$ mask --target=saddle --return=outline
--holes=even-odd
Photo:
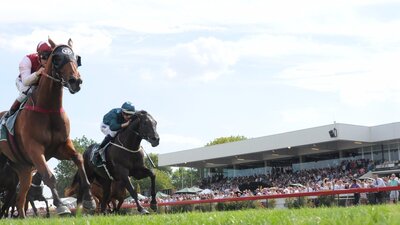
[[[8,141],[7,137],[8,132],[11,136],[14,136],[14,127],[16,119],[21,110],[24,108],[25,103],[26,103],[28,98],[25,98],[17,111],[7,118],[6,117],[6,112],[0,119],[0,141]]]
[[[99,150],[99,146],[101,145],[97,144],[92,148],[95,150],[93,150],[91,155],[90,158],[91,163],[97,167],[102,167],[106,162],[106,158],[105,153],[107,148],[109,144],[109,142],[107,145],[100,149]]]
[[[94,149],[90,157],[90,161],[95,167],[99,168],[101,167],[110,180],[114,180],[114,179],[111,175],[106,165],[106,158],[105,153],[107,149],[110,144],[110,142],[103,146],[105,147],[99,149],[100,144],[96,144],[93,148]]]
[[[22,108],[19,108],[14,114],[7,118],[5,118],[6,114],[4,114],[0,120],[1,127],[0,128],[0,141],[8,141],[8,134],[11,134],[9,135],[14,136],[14,127],[16,119],[18,115]]]

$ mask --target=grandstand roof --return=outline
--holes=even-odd
[[[325,153],[374,145],[378,143],[390,142],[394,140],[400,139],[400,122],[385,124],[371,127],[365,126],[338,123],[305,129],[272,135],[249,139],[241,141],[191,149],[163,154],[159,154],[159,166],[171,166],[184,167],[205,168],[221,167],[229,165],[240,164],[270,160],[288,158],[298,156]]]

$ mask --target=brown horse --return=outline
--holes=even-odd
[[[19,216],[25,219],[25,212],[24,207],[28,190],[30,186],[32,177],[31,173],[34,168],[42,175],[44,183],[50,188],[53,198],[53,202],[56,207],[59,214],[70,213],[69,209],[61,203],[59,196],[56,190],[56,181],[55,177],[46,163],[50,158],[54,157],[60,160],[72,160],[78,168],[78,172],[82,181],[81,186],[83,194],[83,207],[90,210],[94,210],[95,204],[89,189],[89,184],[84,167],[82,155],[76,151],[70,138],[69,139],[70,127],[69,120],[62,107],[63,87],[65,87],[73,94],[79,92],[82,81],[78,69],[78,63],[77,58],[72,49],[72,42],[70,38],[67,45],[57,45],[49,38],[49,42],[53,50],[49,58],[45,67],[45,71],[42,75],[36,88],[28,99],[24,107],[16,119],[15,128],[15,145],[5,142],[0,142],[0,154],[6,155],[8,159],[13,162],[13,169],[17,172],[20,183],[20,187],[16,204]],[[14,146],[12,149],[8,146]],[[1,116],[6,112],[2,112]]]
[[[113,181],[111,185],[110,202],[107,203],[107,207],[112,211],[118,213],[122,205],[124,200],[127,196],[127,194],[128,194],[123,182],[119,181]],[[100,209],[100,203],[102,202],[103,198],[103,192],[102,185],[96,180],[94,180],[91,184],[91,192],[96,202],[97,208]],[[74,187],[71,187],[66,189],[64,194],[66,197],[70,197],[74,195],[78,194],[78,190],[77,190],[79,186],[77,182]],[[112,206],[109,205],[111,204]]]
[[[130,176],[139,180],[148,177],[151,179],[151,198],[150,207],[156,212],[157,206],[155,187],[155,175],[152,170],[146,168],[144,161],[144,151],[141,147],[140,144],[143,139],[151,143],[152,147],[158,146],[160,139],[156,129],[157,123],[152,116],[145,111],[139,111],[134,114],[128,127],[121,130],[115,137],[115,141],[110,143],[106,152],[106,165],[108,173],[103,167],[98,167],[93,164],[90,159],[93,152],[98,146],[92,145],[87,148],[83,154],[84,160],[84,165],[87,172],[88,178],[91,183],[96,179],[102,185],[103,193],[103,198],[101,204],[101,212],[105,214],[107,205],[110,200],[110,193],[112,181],[122,182],[124,186],[128,191],[136,203],[138,211],[143,214],[150,213],[139,204],[137,193],[129,179]],[[73,182],[69,188],[72,188],[81,183],[80,177],[76,173]],[[79,192],[76,199],[78,203],[82,200]]]

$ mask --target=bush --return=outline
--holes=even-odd
[[[261,203],[263,207],[272,209],[276,207],[276,199],[266,199],[265,201],[261,201]]]
[[[307,202],[305,197],[299,197],[295,198],[286,198],[285,201],[285,206],[290,209],[293,208],[300,208],[305,206]]]
[[[333,195],[327,195],[323,196],[319,196],[318,199],[316,206],[318,207],[321,206],[331,206],[335,205],[335,196]]]
[[[216,208],[217,211],[228,211],[246,209],[251,209],[258,208],[262,207],[261,203],[257,201],[237,201],[233,202],[221,202],[217,203]]]
[[[183,205],[177,205],[171,206],[171,207],[169,212],[174,213],[191,212],[194,210],[194,205],[189,204],[185,205],[187,204]]]

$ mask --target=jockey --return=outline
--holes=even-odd
[[[30,86],[37,85],[39,78],[44,71],[44,67],[46,64],[48,58],[53,50],[47,42],[42,41],[37,44],[37,53],[34,53],[24,56],[19,65],[19,71],[20,73],[16,80],[16,86],[20,93],[8,112],[6,117],[8,117],[15,113],[19,108],[22,102],[26,97],[28,93],[32,93],[32,89]]]
[[[103,118],[103,120],[101,126],[101,130],[106,136],[98,148],[99,149],[100,149],[107,145],[116,135],[118,131],[129,126],[131,120],[130,120],[132,116],[135,112],[135,108],[133,104],[130,102],[126,102],[120,107],[122,108],[115,108],[108,112]]]

